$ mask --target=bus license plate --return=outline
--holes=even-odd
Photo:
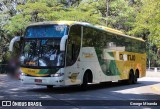
[[[42,83],[42,80],[40,79],[35,79],[35,82],[40,83]]]

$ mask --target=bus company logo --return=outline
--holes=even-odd
[[[135,55],[131,55],[123,54],[119,54],[119,59],[121,60],[128,61],[126,60],[131,61],[135,61],[136,59]]]
[[[82,55],[86,58],[90,58],[94,57],[92,53],[84,53],[83,51]]]
[[[11,101],[2,101],[2,106],[11,106]]]
[[[80,74],[78,73],[72,73],[70,77],[69,75],[69,79],[72,81],[70,82],[76,82],[77,76]]]

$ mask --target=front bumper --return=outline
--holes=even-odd
[[[65,84],[64,80],[64,76],[56,77],[37,77],[25,76],[21,75],[20,78],[22,83],[25,84],[30,84],[43,85],[47,85],[60,86],[64,86],[65,85],[64,82]],[[37,82],[35,81],[36,79],[43,80],[41,82]]]

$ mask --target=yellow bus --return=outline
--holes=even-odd
[[[22,45],[20,60],[21,66],[20,70],[21,74],[21,79],[22,83],[27,84],[46,85],[48,89],[54,86],[59,86],[80,85],[83,89],[87,89],[88,83],[98,83],[110,81],[117,81],[126,80],[127,83],[131,84],[137,82],[137,78],[144,77],[146,73],[146,64],[145,41],[139,38],[134,37],[126,35],[119,31],[107,27],[94,25],[87,23],[83,22],[69,21],[51,21],[47,22],[41,22],[29,25],[26,29],[25,33],[23,37],[14,37],[10,43],[9,51],[12,51],[14,43],[17,41],[21,41]]]

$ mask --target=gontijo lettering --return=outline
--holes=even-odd
[[[131,55],[127,54],[127,60],[130,61],[135,61],[136,60],[136,56],[135,55]],[[119,58],[120,60],[124,60],[124,54],[119,54]]]

